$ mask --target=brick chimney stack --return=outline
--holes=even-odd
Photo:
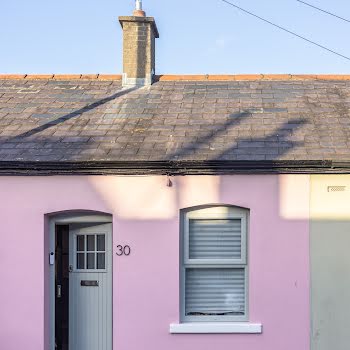
[[[146,13],[142,9],[142,1],[137,0],[135,9],[132,16],[123,16],[118,18],[123,30],[123,86],[148,86],[152,84],[155,72],[155,38],[159,38],[159,35],[155,21],[153,17],[146,17]]]

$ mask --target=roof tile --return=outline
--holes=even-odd
[[[350,132],[346,126],[350,124],[350,79],[346,76],[317,76],[303,77],[284,75],[271,77],[263,76],[248,76],[220,77],[211,76],[174,78],[162,76],[152,87],[123,89],[120,81],[113,76],[108,77],[79,75],[73,76],[33,76],[0,80],[0,160],[45,161],[130,160],[256,160],[350,160]]]

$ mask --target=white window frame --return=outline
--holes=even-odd
[[[107,272],[106,261],[105,259],[105,268],[103,269],[97,269],[97,253],[104,253],[106,258],[107,250],[106,252],[107,236],[105,232],[97,232],[99,233],[87,234],[83,234],[77,233],[73,234],[73,269],[73,273],[77,272],[84,273],[96,273],[96,272],[100,273],[105,273]],[[103,251],[97,251],[97,239],[95,239],[95,250],[93,251],[87,251],[87,236],[90,235],[95,235],[97,238],[97,235],[104,235],[105,237],[105,250]],[[95,268],[93,269],[78,269],[77,264],[77,254],[79,253],[83,253],[84,255],[84,263],[86,267],[87,265],[87,253],[94,253],[94,258]],[[82,251],[78,251],[77,248],[77,238],[80,234],[81,235],[85,236],[84,241],[84,250]]]
[[[243,322],[248,321],[248,271],[247,250],[248,230],[249,210],[237,207],[224,205],[218,205],[209,207],[183,210],[181,220],[181,244],[180,248],[181,253],[180,284],[180,319],[181,323],[214,322]],[[245,279],[245,315],[201,316],[186,316],[185,311],[185,282],[186,269],[191,268],[221,268],[244,269]],[[241,219],[241,259],[190,259],[189,254],[189,223],[190,219],[217,219],[222,220],[237,219]]]

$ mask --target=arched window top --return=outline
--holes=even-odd
[[[64,211],[54,212],[45,214],[46,217],[49,218],[50,222],[55,223],[73,223],[86,222],[84,223],[91,222],[112,222],[112,214],[97,211],[87,210],[66,210]]]
[[[230,218],[246,216],[249,213],[249,209],[241,207],[230,205],[225,205],[221,204],[219,205],[211,205],[192,207],[183,209],[182,212],[187,218],[205,217],[207,218],[211,217],[216,218]]]

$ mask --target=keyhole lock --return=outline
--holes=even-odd
[[[62,286],[61,285],[57,285],[57,298],[61,298],[62,294]]]

